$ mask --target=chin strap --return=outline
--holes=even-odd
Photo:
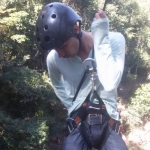
[[[80,40],[82,37],[82,33],[81,30],[79,34],[77,34],[77,38]]]
[[[79,48],[80,50],[81,44],[82,32],[81,32],[77,35],[77,39],[79,40]]]

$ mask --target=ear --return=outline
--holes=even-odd
[[[78,25],[74,25],[74,30],[73,28],[74,33],[79,34],[80,32],[80,27]]]

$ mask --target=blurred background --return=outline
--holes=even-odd
[[[60,150],[61,145],[66,133],[65,120],[67,116],[67,112],[66,110],[55,95],[48,77],[45,64],[46,52],[42,55],[36,51],[40,50],[36,47],[35,28],[36,20],[39,12],[44,5],[54,1],[50,0],[1,0],[0,3],[0,150]],[[120,32],[125,36],[126,42],[126,56],[124,73],[119,87],[118,88],[118,109],[121,113],[122,117],[121,121],[124,129],[122,136],[128,146],[129,150],[150,150],[150,66],[150,0],[108,0],[106,10],[110,23],[110,31]],[[62,0],[58,1],[65,3],[75,9],[78,14],[83,18],[82,28],[85,30],[90,31],[91,23],[96,12],[104,6],[104,0]]]

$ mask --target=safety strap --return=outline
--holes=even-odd
[[[120,122],[111,118],[107,112],[106,107],[104,103],[95,90],[94,89],[94,93],[99,101],[99,105],[98,107],[100,108],[99,113],[103,114],[111,127],[116,131],[118,130],[116,126],[117,123],[119,128]],[[72,122],[73,122],[73,126],[76,127],[81,121],[82,119],[83,121],[84,115],[86,112],[88,105],[92,106],[93,108],[98,106],[96,105],[98,104],[91,103],[90,104],[89,99],[91,92],[90,92],[87,97],[85,101],[84,101],[82,105],[77,111],[78,111],[77,115]],[[87,67],[81,80],[78,87],[74,97],[73,99],[73,103],[74,102],[82,85],[86,76],[87,72],[88,72],[89,68]],[[93,46],[92,53],[92,58],[94,58],[94,48]],[[96,68],[94,68],[95,70],[96,72]]]
[[[76,92],[72,102],[74,102],[77,96],[82,85],[86,76],[86,74],[87,74],[89,70],[88,66],[87,66],[84,73],[82,78],[79,84]],[[94,58],[94,48],[93,46],[92,53],[92,58]],[[94,69],[96,69],[95,67]],[[93,62],[92,61],[92,63],[93,63]],[[93,66],[94,66],[94,65],[93,64]]]
[[[85,116],[87,119],[87,115],[90,114],[102,114],[104,117],[104,121],[107,121],[109,125],[106,131],[105,136],[105,137],[101,143],[98,148],[100,148],[101,149],[105,143],[111,132],[113,130],[118,134],[119,134],[120,128],[119,129],[120,125],[120,121],[113,119],[110,117],[106,109],[106,107],[104,103],[95,90],[94,89],[94,93],[96,97],[99,101],[99,104],[97,104],[89,102],[89,99],[92,91],[89,93],[86,99],[81,106],[75,113],[74,111],[75,115],[70,115],[73,116],[72,118],[68,119],[67,126],[68,124],[68,128],[70,133],[84,120],[85,120]],[[82,133],[82,129],[80,129],[81,135]],[[103,118],[101,124],[103,124]]]
[[[87,71],[85,70],[84,74],[80,82],[74,97],[72,102],[74,102],[77,96],[82,85],[86,76]]]
[[[99,105],[101,106],[100,109],[100,113],[103,114],[108,122],[108,123],[112,128],[114,130],[117,132],[118,132],[119,124],[120,126],[120,121],[113,119],[110,117],[106,109],[106,107],[104,103],[95,90],[94,89],[94,93],[99,101]]]
[[[96,97],[99,101],[99,104],[97,104],[89,102],[89,98],[91,94],[91,91],[88,95],[86,99],[82,104],[81,106],[77,111],[76,115],[72,118],[70,118],[71,120],[72,123],[73,121],[73,126],[76,127],[77,127],[78,124],[83,120],[84,120],[84,117],[88,114],[86,113],[91,114],[100,114],[104,115],[105,119],[112,128],[114,130],[118,133],[119,125],[120,125],[120,121],[113,119],[110,117],[106,109],[106,107],[104,103],[95,90],[94,89],[94,93]],[[73,116],[71,115],[75,112],[72,112],[70,116]],[[68,121],[70,121],[69,119]],[[98,108],[100,109],[97,109]]]
[[[105,138],[101,144],[100,147],[105,143],[111,131],[110,130],[112,129],[116,131],[118,134],[119,130],[120,122],[111,118],[108,113],[106,109],[106,107],[104,103],[95,90],[94,89],[94,93],[96,97],[99,101],[99,104],[90,103],[89,98],[90,97],[92,90],[91,91],[88,95],[86,99],[81,106],[76,112],[73,112],[70,114],[71,118],[70,117],[67,121],[67,125],[70,133],[84,120],[88,113],[89,115],[90,113],[90,112],[104,115],[105,119],[105,121],[107,121],[111,128],[108,128],[110,129],[106,131],[106,135]],[[87,73],[89,70],[88,66],[85,70],[84,74],[80,82],[74,97],[73,99],[73,103],[74,102],[83,83]],[[92,56],[94,59],[94,47],[92,50]],[[94,108],[99,108],[98,112],[97,109],[92,109]],[[95,72],[96,72],[96,68],[93,68]],[[74,117],[72,114],[75,113]],[[72,117],[73,116],[73,119]]]

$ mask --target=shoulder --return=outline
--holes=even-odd
[[[46,63],[47,61],[47,66],[52,68],[53,67],[61,68],[61,66],[67,63],[68,63],[68,59],[66,58],[61,58],[57,55],[59,54],[54,50],[51,50],[47,56]]]
[[[48,69],[49,68],[56,68],[58,61],[59,61],[57,52],[54,50],[52,50],[48,53],[46,61]]]
[[[125,51],[125,39],[123,35],[124,34],[122,34],[118,32],[110,32],[109,35],[110,43],[112,50],[112,54],[117,55],[115,54],[124,55]]]
[[[52,50],[48,53],[47,58],[48,59],[52,59],[56,57],[57,52],[54,50]]]
[[[56,51],[54,50],[52,50],[48,53],[47,58],[47,62],[50,63],[57,61],[55,60],[58,59],[57,56],[58,58],[58,55]]]
[[[109,32],[109,37],[111,42],[115,42],[125,44],[125,39],[122,33],[118,32]]]

